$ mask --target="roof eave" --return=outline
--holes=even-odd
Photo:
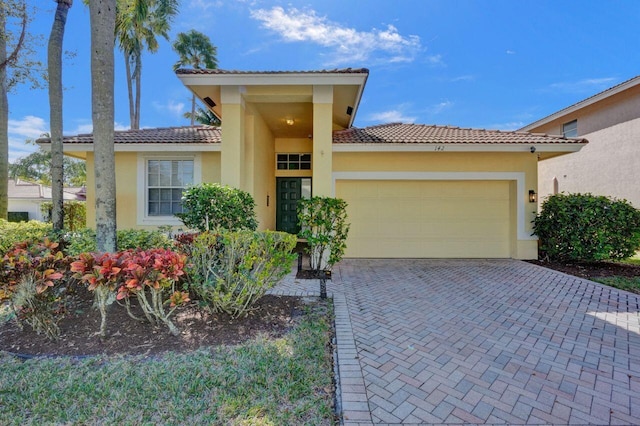
[[[544,153],[568,153],[577,152],[588,143],[584,142],[566,143],[491,143],[484,144],[476,143],[471,144],[459,143],[333,143],[333,152],[435,152],[439,153],[454,152],[490,152],[529,153],[535,154]]]
[[[563,117],[576,112],[584,108],[589,106],[634,87],[640,85],[640,75],[629,80],[595,95],[569,106],[519,129],[518,131],[531,131],[541,126]]]

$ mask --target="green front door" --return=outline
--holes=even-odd
[[[277,178],[277,192],[276,215],[276,230],[296,234],[301,230],[298,225],[297,212],[297,204],[302,195],[302,178],[286,178]]]

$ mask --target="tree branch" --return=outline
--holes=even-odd
[[[26,8],[23,8],[22,27],[21,33],[17,44],[14,50],[8,57],[4,62],[0,63],[0,69],[4,69],[9,64],[13,62],[17,59],[18,54],[21,49],[25,39],[27,22],[27,15]]]

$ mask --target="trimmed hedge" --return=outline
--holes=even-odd
[[[0,257],[4,256],[16,243],[27,241],[41,241],[51,232],[52,228],[51,224],[38,221],[20,222],[9,222],[0,218]]]
[[[619,200],[608,197],[589,194],[557,194],[549,197],[543,202],[541,213],[534,219],[534,232],[540,239],[541,255],[549,258],[549,260],[574,262],[593,262],[628,258],[640,249],[640,212],[625,200]]]

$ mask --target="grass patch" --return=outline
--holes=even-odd
[[[66,358],[21,361],[0,352],[0,424],[204,424],[273,425],[292,424],[329,425],[334,423],[333,410],[332,362],[328,344],[331,336],[331,316],[323,306],[310,309],[292,331],[278,339],[261,337],[236,347],[221,347],[214,351],[198,351],[188,354],[168,354],[158,358],[130,357],[91,358],[80,361]]]
[[[613,276],[611,277],[604,277],[592,278],[592,280],[600,283],[620,289],[640,294],[640,277],[633,277]]]
[[[618,261],[621,262],[619,263],[634,265],[640,265],[640,258],[635,256],[633,257]]]

